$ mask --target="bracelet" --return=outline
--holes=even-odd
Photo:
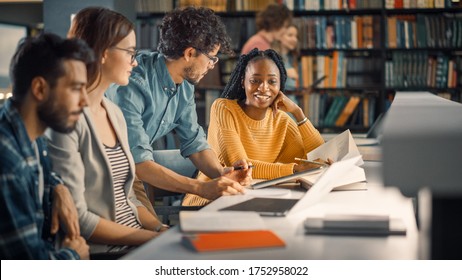
[[[306,116],[304,119],[298,122],[297,123],[298,126],[300,126],[307,122],[308,120],[308,119]]]

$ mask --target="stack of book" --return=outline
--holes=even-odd
[[[304,222],[305,233],[310,234],[348,235],[406,235],[406,228],[401,219],[390,219],[390,217],[386,215],[346,215],[342,214],[340,215],[327,215],[322,218],[307,218]]]

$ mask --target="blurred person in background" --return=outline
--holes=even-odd
[[[281,40],[281,38],[286,31],[292,20],[292,13],[284,4],[271,4],[266,7],[266,9],[257,13],[256,18],[257,33],[249,38],[243,46],[241,52],[242,54],[246,54],[253,49],[256,48],[260,50],[266,50],[271,48],[271,44],[276,40]]]

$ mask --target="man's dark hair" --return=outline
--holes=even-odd
[[[51,88],[55,87],[59,78],[66,74],[63,64],[64,60],[76,60],[84,62],[88,66],[94,59],[93,52],[83,40],[75,39],[64,39],[54,34],[49,33],[45,33],[35,37],[24,38],[19,44],[13,57],[10,64],[10,78],[12,82],[12,100],[16,103],[21,103],[29,90],[33,79],[40,76],[45,79]]]
[[[160,26],[160,37],[158,50],[170,59],[176,59],[183,56],[184,50],[189,47],[194,47],[206,53],[213,51],[216,46],[220,44],[220,52],[229,54],[233,54],[230,45],[230,39],[226,32],[226,29],[222,21],[211,9],[203,7],[187,7],[183,9],[178,8],[170,12],[165,15]]]
[[[266,7],[266,9],[259,12],[256,17],[256,25],[258,31],[262,30],[269,31],[277,30],[283,27],[286,23],[290,23],[292,19],[292,14],[290,10],[286,6],[282,4],[271,4]]]
[[[235,68],[230,75],[230,79],[221,95],[222,98],[244,100],[246,97],[245,90],[242,85],[242,82],[245,76],[245,72],[248,64],[259,60],[268,59],[274,61],[279,70],[280,74],[280,90],[284,91],[287,74],[282,57],[275,51],[271,49],[261,51],[255,48],[248,53],[240,56]]]

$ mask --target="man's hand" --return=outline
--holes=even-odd
[[[79,225],[78,214],[74,203],[71,195],[68,189],[63,185],[57,185],[54,191],[54,195],[52,212],[51,231],[52,234],[56,234],[59,228],[60,221],[64,224],[67,235],[68,238],[73,239],[80,237],[80,229]]]
[[[244,193],[244,188],[240,184],[235,181],[225,177],[221,176],[210,181],[201,182],[201,186],[197,195],[210,200],[214,200],[224,195],[233,195],[240,194]]]
[[[243,186],[247,186],[251,184],[252,176],[252,170],[248,167],[252,165],[250,164],[252,163],[247,163],[245,159],[243,159],[233,163],[233,167],[225,167],[222,175],[228,178],[240,183]],[[239,169],[241,170],[235,170],[233,169],[237,167],[241,168]]]
[[[71,239],[67,237],[63,240],[62,246],[65,247],[71,248],[71,249],[75,250],[80,257],[80,259],[84,259],[88,260],[89,258],[89,247],[86,242],[85,239],[80,236],[77,237],[73,239]]]

